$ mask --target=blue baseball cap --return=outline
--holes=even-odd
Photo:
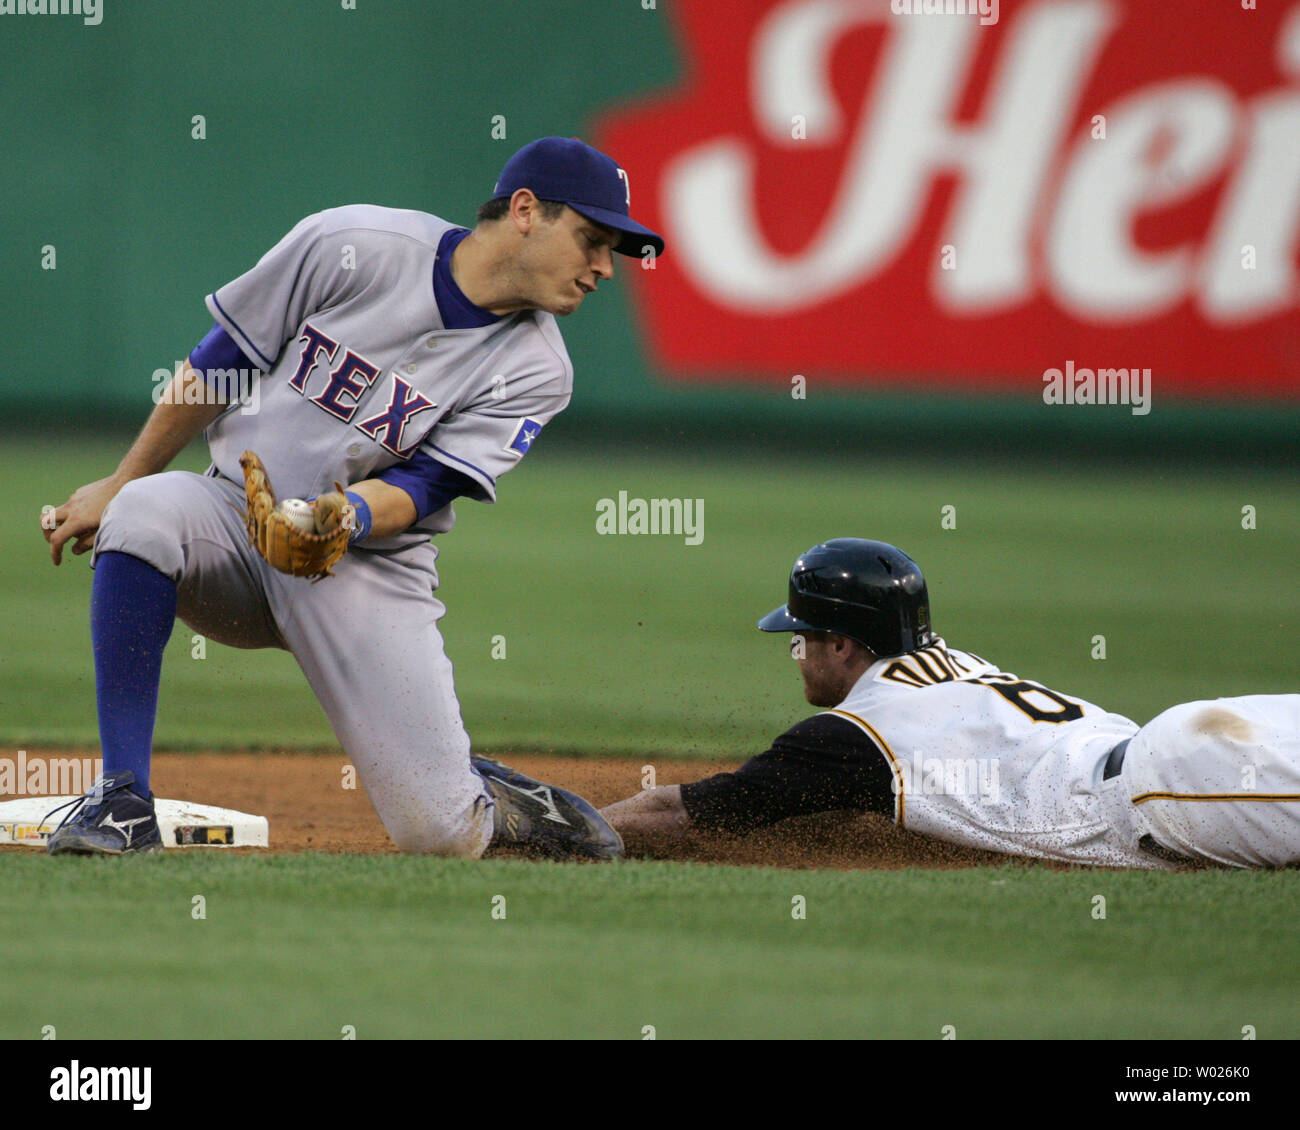
[[[630,188],[626,172],[607,156],[575,138],[546,137],[530,143],[519,150],[508,160],[500,175],[492,198],[508,197],[521,188],[528,188],[538,199],[563,202],[590,220],[623,233],[623,238],[612,248],[621,254],[639,257],[648,243],[657,255],[663,252],[664,242],[661,236],[632,220],[629,215]]]

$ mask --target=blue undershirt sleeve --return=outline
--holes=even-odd
[[[258,368],[244,353],[223,327],[216,323],[189,355],[189,364],[202,375],[209,384],[213,381],[211,374],[217,370],[242,370],[250,372]]]
[[[411,458],[380,473],[376,478],[406,491],[411,497],[417,509],[417,521],[441,509],[455,498],[478,491],[476,480],[418,451]]]

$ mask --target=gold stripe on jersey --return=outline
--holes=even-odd
[[[1300,802],[1300,794],[1227,793],[1223,794],[1184,794],[1164,792],[1149,792],[1131,798],[1134,806],[1153,800],[1228,802],[1246,801]]]
[[[847,711],[836,708],[823,712],[841,716],[855,723],[866,732],[886,755],[895,778],[896,810],[896,823],[901,827],[905,827],[905,798],[902,774],[897,758],[888,744],[874,727],[860,717]]]

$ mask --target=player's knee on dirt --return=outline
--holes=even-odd
[[[472,823],[456,828],[437,826],[431,820],[419,821],[391,821],[385,825],[390,837],[401,852],[411,854],[423,854],[462,858],[478,858],[486,847],[486,842],[478,826]]]

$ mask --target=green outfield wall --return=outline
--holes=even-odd
[[[667,4],[518,0],[494,5],[468,0],[360,0],[352,9],[335,0],[194,1],[102,0],[98,24],[73,16],[0,15],[0,189],[5,217],[0,229],[0,385],[6,429],[133,427],[151,409],[152,374],[183,357],[211,324],[202,297],[250,265],[304,214],[357,201],[427,210],[467,225],[513,149],[545,133],[591,137],[597,119],[623,104],[672,88],[685,66]],[[1291,460],[1300,412],[1290,404],[1164,401],[1156,384],[1151,414],[1137,419],[1124,407],[1067,412],[1044,406],[1037,384],[996,397],[938,394],[884,378],[852,394],[813,382],[797,400],[786,382],[728,384],[664,378],[648,356],[632,293],[616,281],[563,326],[577,372],[573,405],[551,429],[558,442],[599,437],[620,445],[745,440],[759,445],[1012,453],[1119,450],[1136,458],[1159,452]],[[614,155],[634,169],[635,154]]]

